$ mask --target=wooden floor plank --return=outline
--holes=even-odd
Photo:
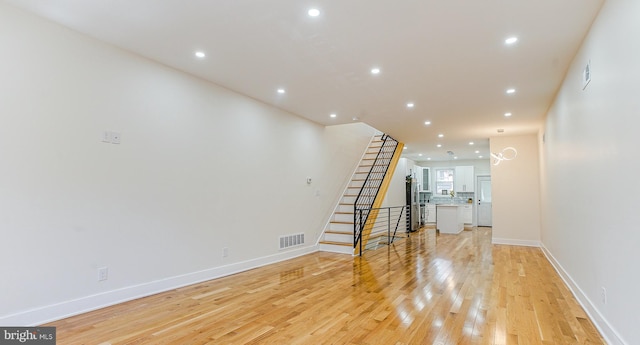
[[[112,345],[154,344],[356,344],[360,345],[397,344],[572,344],[577,343],[604,344],[602,337],[538,248],[491,245],[491,228],[475,228],[457,235],[437,235],[434,229],[425,229],[359,257],[331,253],[319,252],[276,264],[121,304],[48,324],[57,327],[58,344],[96,344]]]

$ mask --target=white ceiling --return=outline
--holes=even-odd
[[[2,0],[7,3],[34,13],[88,35],[210,81],[324,125],[351,123],[355,117],[407,144],[406,156],[416,160],[448,160],[447,151],[453,151],[459,159],[477,159],[477,149],[485,158],[489,156],[489,137],[498,135],[497,129],[504,128],[504,136],[537,132],[568,67],[604,0],[342,0],[338,1],[294,0]],[[504,45],[505,38],[515,35],[520,39],[514,46]],[[320,17],[310,17],[307,13],[310,8],[320,9]],[[206,58],[200,60],[193,55],[196,50],[206,52]],[[506,95],[505,90],[512,87],[518,89],[514,95]],[[379,76],[369,73],[374,66],[381,69]],[[407,109],[406,102],[415,102],[415,108]],[[286,94],[277,94],[277,88],[286,88]],[[504,116],[507,111],[513,114],[509,119]]]

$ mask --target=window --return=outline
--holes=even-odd
[[[454,184],[454,176],[455,170],[451,168],[445,168],[441,169],[436,169],[436,186],[435,195],[448,195],[453,190]]]

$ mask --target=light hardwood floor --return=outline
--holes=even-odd
[[[57,327],[58,344],[380,344],[605,344],[596,329],[539,249],[491,244],[491,229],[479,228],[456,235],[436,235],[433,229],[424,230],[360,257],[320,252],[250,271],[129,302],[49,324]]]

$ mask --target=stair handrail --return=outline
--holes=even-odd
[[[400,205],[398,206],[391,206],[376,208],[358,209],[359,217],[362,217],[364,212],[371,214],[373,210],[379,212],[378,219],[372,226],[373,228],[372,233],[387,232],[387,244],[390,245],[395,241],[399,227],[403,224],[402,220],[406,217],[406,210],[408,210],[408,205]],[[385,224],[377,223],[381,216],[386,221]],[[360,242],[360,252],[363,252],[362,242]],[[386,215],[383,215],[383,211],[386,211]],[[392,219],[394,224],[392,228]],[[383,227],[382,231],[379,230]]]
[[[368,219],[374,202],[378,195],[380,188],[385,177],[398,144],[398,141],[386,134],[381,134],[382,144],[379,149],[372,165],[354,202],[354,249],[360,242],[360,248],[359,252],[362,256],[362,233],[365,225]],[[385,171],[377,172],[382,174],[379,184],[375,186],[369,186],[371,183],[371,177],[381,157],[388,160],[383,166],[383,170]],[[371,195],[364,194],[365,203],[359,206],[364,191],[375,187],[375,193],[370,193],[374,195]],[[384,149],[392,148],[390,158],[383,155],[390,153]],[[392,143],[387,147],[387,142]]]

